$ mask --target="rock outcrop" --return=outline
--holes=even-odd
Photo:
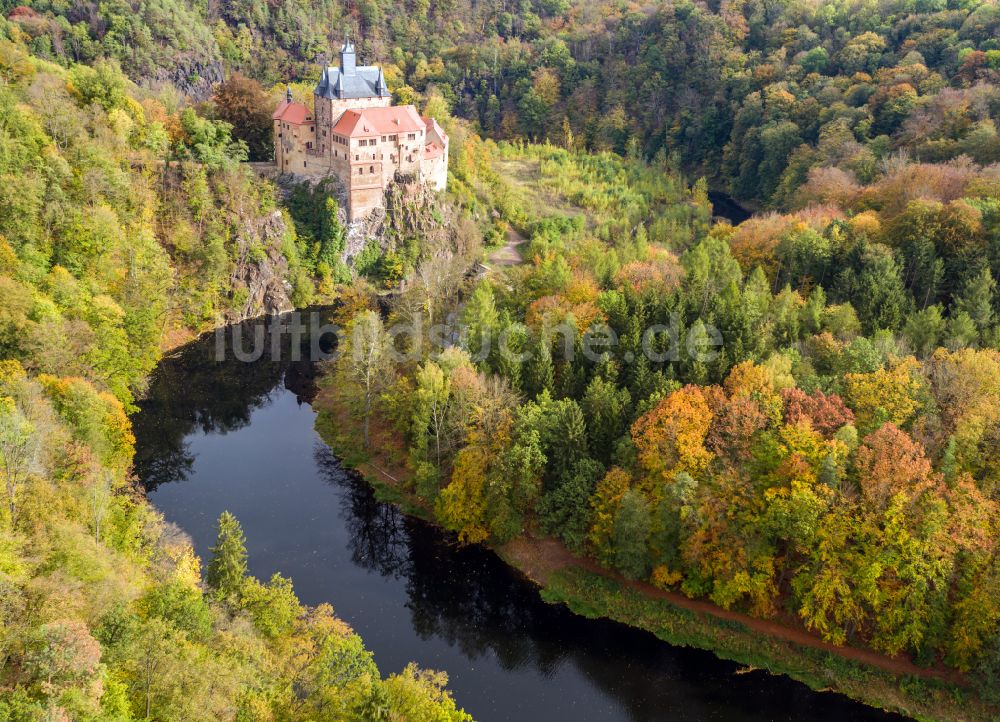
[[[248,218],[243,220],[236,240],[236,260],[231,279],[233,306],[227,317],[227,322],[235,322],[263,315],[280,313],[293,310],[287,278],[288,272],[288,262],[282,252],[282,242],[288,230],[283,217],[278,210],[268,215]]]

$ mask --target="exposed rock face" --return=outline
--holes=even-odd
[[[150,84],[154,87],[168,83],[173,85],[185,95],[196,101],[207,101],[211,96],[215,85],[225,80],[225,68],[220,60],[201,57],[180,57],[172,67],[158,69]]]
[[[353,266],[353,261],[362,251],[370,238],[379,238],[381,243],[386,212],[384,208],[376,208],[366,217],[355,221],[347,225],[347,231],[345,243],[345,248],[342,259],[349,267]],[[341,222],[346,223],[346,213],[341,209]]]
[[[304,176],[291,173],[281,173],[275,180],[280,194],[287,200],[296,186],[303,183],[315,188],[321,185],[323,191],[332,194],[339,207],[337,219],[346,231],[341,260],[349,267],[353,267],[355,260],[372,240],[377,241],[383,253],[395,249],[397,244],[415,236],[432,243],[437,238],[446,238],[452,230],[455,212],[446,204],[440,203],[435,190],[414,176],[400,176],[386,189],[383,205],[375,208],[367,215],[353,222],[348,220],[346,190],[341,180],[334,175],[318,176]],[[260,168],[257,172],[262,175],[275,171],[275,166],[259,164]]]
[[[391,250],[397,242],[416,235],[427,240],[446,232],[449,223],[450,209],[437,201],[436,194],[430,186],[415,179],[398,179],[396,183],[389,186],[385,193],[384,208],[377,208],[364,218],[351,223],[348,227],[347,239],[343,259],[348,266],[353,266],[353,260],[364,248],[370,239],[377,239],[383,251]]]
[[[288,263],[281,250],[283,239],[288,230],[280,212],[276,211],[270,215],[247,218],[243,220],[236,240],[237,257],[230,283],[234,305],[227,318],[227,322],[236,322],[262,315],[279,313],[294,310],[289,295],[290,289],[287,283]]]

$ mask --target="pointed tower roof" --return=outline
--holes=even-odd
[[[313,91],[317,97],[331,99],[354,99],[378,97],[387,98],[391,96],[382,68],[378,66],[357,66],[354,45],[346,39],[341,49],[339,66],[328,66],[323,69],[320,81]]]
[[[352,76],[356,74],[356,55],[354,47],[348,38],[345,42],[341,49],[340,56],[341,61],[340,68],[340,75]]]

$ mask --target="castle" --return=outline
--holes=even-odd
[[[365,218],[375,209],[384,207],[385,190],[395,181],[417,180],[442,191],[447,183],[448,137],[434,118],[421,117],[413,105],[394,106],[381,67],[357,66],[354,46],[347,40],[340,51],[340,67],[325,67],[320,81],[314,90],[314,114],[303,104],[295,101],[290,90],[273,115],[276,164],[280,172],[311,177],[334,175],[342,182],[347,192],[349,221]]]

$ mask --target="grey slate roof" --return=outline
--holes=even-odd
[[[315,95],[326,98],[335,99],[352,99],[374,97],[387,97],[391,96],[380,68],[376,66],[357,66],[353,74],[343,73],[341,68],[329,67],[324,70],[321,80],[314,90]]]

